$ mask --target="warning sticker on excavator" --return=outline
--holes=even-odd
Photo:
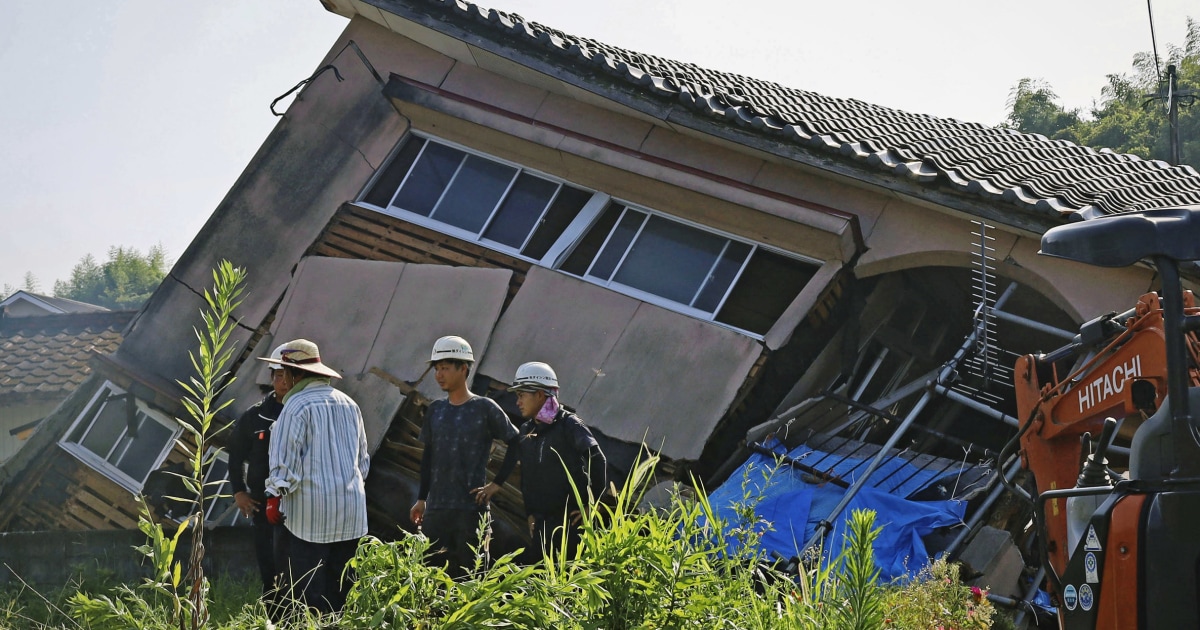
[[[1070,610],[1075,610],[1078,602],[1078,598],[1076,588],[1075,586],[1070,584],[1065,586],[1063,593],[1063,597],[1064,605]]]
[[[1085,557],[1084,568],[1085,566],[1085,581],[1088,583],[1099,583],[1098,564],[1097,555],[1093,552],[1088,552]]]
[[[1089,526],[1084,549],[1087,551],[1102,551],[1102,547],[1095,529],[1094,525],[1089,525]]]
[[[1078,598],[1080,608],[1085,611],[1090,611],[1095,603],[1093,591],[1090,585],[1084,584],[1079,587]]]

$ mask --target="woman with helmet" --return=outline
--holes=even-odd
[[[578,416],[558,402],[559,383],[555,371],[543,362],[528,362],[519,367],[509,391],[517,394],[517,405],[526,421],[521,426],[516,448],[509,448],[496,480],[473,491],[477,501],[485,505],[499,489],[518,462],[522,465],[521,488],[530,527],[533,548],[549,555],[566,538],[568,554],[573,554],[579,539],[579,524],[582,508],[599,498],[606,487],[606,459],[590,430]],[[586,505],[578,504],[573,484]]]

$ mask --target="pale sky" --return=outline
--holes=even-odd
[[[87,253],[103,261],[110,246],[164,246],[172,260],[179,257],[277,122],[267,105],[313,71],[347,21],[325,10],[318,0],[60,0],[6,3],[0,27],[0,209],[0,285],[20,286],[29,270],[46,294]],[[548,26],[629,49],[768,80],[830,96],[850,97],[904,110],[990,124],[1003,121],[1009,92],[1023,76],[1047,80],[1067,107],[1088,109],[1111,73],[1130,72],[1133,54],[1152,49],[1145,0],[1010,0],[1004,3],[969,0],[927,0],[915,4],[888,0],[769,0],[734,2],[707,0],[488,0],[482,5],[513,12]],[[1200,18],[1200,1],[1158,0],[1153,3],[1159,51],[1165,57],[1167,43],[1182,45],[1188,16]]]

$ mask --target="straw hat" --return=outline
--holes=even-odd
[[[280,358],[270,357],[257,359],[275,365],[291,367],[323,376],[335,378],[342,378],[336,370],[325,365],[321,361],[318,346],[314,343],[305,339],[297,339],[284,344],[277,349]]]

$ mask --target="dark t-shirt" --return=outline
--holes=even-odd
[[[518,431],[495,401],[485,397],[477,396],[456,407],[445,400],[434,401],[429,406],[419,438],[426,448],[424,457],[431,457],[429,494],[425,503],[428,509],[456,509],[479,510],[469,491],[486,485],[486,468],[494,440],[509,441]]]

